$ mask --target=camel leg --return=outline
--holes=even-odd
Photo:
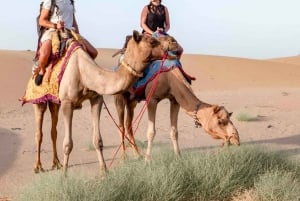
[[[178,143],[178,124],[177,126],[178,120],[178,114],[180,109],[180,105],[175,101],[177,100],[171,100],[170,103],[170,120],[171,124],[170,137],[172,141],[175,154],[178,155],[180,155],[180,151]]]
[[[119,123],[118,128],[119,126],[119,132],[122,148],[122,158],[124,158],[126,157],[125,144],[125,130],[124,125],[125,107],[125,94],[116,94],[114,97],[114,101],[117,112]]]
[[[130,101],[128,98],[127,102],[126,107],[127,105],[127,112],[126,125],[127,131],[129,138],[130,144],[133,150],[134,155],[137,159],[138,158],[140,154],[139,153],[138,148],[136,144],[132,127],[132,125],[134,114],[134,110],[137,104],[137,101]]]
[[[51,135],[53,150],[53,160],[52,169],[53,171],[56,167],[58,169],[62,167],[62,166],[58,158],[57,151],[57,126],[58,120],[59,108],[60,106],[61,105],[50,102],[48,104],[49,109],[51,113],[51,118],[52,122],[51,129]]]
[[[68,168],[69,156],[73,148],[72,131],[72,122],[73,114],[72,103],[69,101],[62,101],[61,105],[63,114],[65,131],[65,134],[63,142],[63,147],[64,159],[63,164],[64,172],[66,173]]]
[[[41,147],[43,135],[42,129],[44,114],[46,110],[47,106],[47,104],[46,103],[42,103],[40,104],[33,104],[34,109],[35,113],[36,127],[35,139],[37,147],[37,156],[36,163],[34,168],[34,172],[38,174],[41,170],[42,172],[45,170],[43,170],[40,158],[41,151]]]
[[[155,124],[156,113],[157,105],[158,104],[157,100],[153,99],[151,99],[149,103],[147,108],[148,112],[148,127],[147,132],[148,144],[146,154],[146,160],[149,160],[151,156],[151,153],[153,141],[156,133]]]
[[[100,174],[101,174],[105,173],[107,169],[106,166],[103,154],[103,142],[100,131],[100,118],[101,110],[103,103],[103,97],[99,95],[97,97],[90,99],[91,107],[92,118],[93,124],[93,143],[97,153],[100,169]]]

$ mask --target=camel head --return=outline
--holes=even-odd
[[[170,51],[174,52],[181,51],[182,49],[182,48],[178,43],[175,38],[169,35],[164,35],[166,36],[162,36],[157,38],[160,42],[163,47],[164,50],[166,51]]]
[[[159,41],[157,39],[147,35],[141,34],[137,31],[133,31],[133,35],[128,40],[124,54],[122,61],[123,60],[129,65],[137,72],[143,72],[143,71],[152,61],[163,58],[164,52],[163,47]]]
[[[224,141],[222,145],[226,144],[231,145],[229,144],[240,145],[239,136],[237,129],[235,127],[230,119],[232,113],[230,113],[224,108],[226,107],[216,105],[212,105],[204,108],[199,109],[196,113],[195,121],[196,120],[201,125],[202,125],[204,130],[214,138],[217,139],[223,139]]]

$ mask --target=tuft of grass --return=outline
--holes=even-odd
[[[237,120],[240,121],[257,121],[258,119],[258,117],[256,116],[245,113],[239,113],[236,117]]]
[[[257,179],[254,185],[256,193],[258,196],[260,201],[283,201],[287,200],[292,201],[299,201],[300,199],[300,185],[299,176],[297,179],[297,177],[293,172],[289,172],[277,170],[273,170],[262,175]]]
[[[155,150],[151,162],[146,162],[143,160],[129,160],[122,164],[111,169],[103,180],[92,179],[69,174],[68,177],[64,177],[59,174],[48,174],[42,175],[40,179],[22,192],[17,200],[24,201],[51,201],[83,201],[87,200],[92,201],[116,201],[120,200],[125,201],[155,201],[159,200],[168,201],[188,201],[230,200],[237,194],[253,189],[258,196],[265,195],[273,191],[265,186],[276,186],[275,189],[284,187],[283,185],[296,186],[300,178],[300,169],[299,165],[286,159],[287,158],[278,153],[264,150],[264,148],[252,145],[245,145],[240,147],[230,147],[221,149],[209,150],[198,152],[194,151],[184,152],[181,157],[176,157],[172,150],[160,148]],[[294,200],[300,191],[296,188],[291,188],[280,195],[281,201]],[[269,174],[273,172],[278,175],[275,179]],[[277,183],[284,181],[282,185]],[[290,174],[290,178],[285,176]]]

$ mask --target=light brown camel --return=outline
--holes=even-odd
[[[225,143],[231,143],[239,146],[239,136],[237,130],[230,119],[231,114],[222,106],[208,104],[199,100],[194,93],[190,85],[186,80],[178,68],[175,68],[169,71],[160,73],[157,77],[148,83],[145,90],[145,97],[147,97],[150,92],[153,85],[157,84],[147,106],[148,114],[148,126],[147,133],[148,143],[146,155],[147,160],[151,155],[152,144],[156,133],[155,125],[155,121],[157,105],[161,100],[167,98],[170,102],[170,120],[171,122],[170,137],[172,141],[175,154],[180,155],[180,151],[178,143],[178,132],[177,123],[179,110],[181,106],[189,116],[192,117],[196,125],[201,125],[206,132],[216,139],[223,139]],[[117,109],[119,121],[119,126],[121,129],[123,135],[125,135],[125,130],[127,131],[129,139],[131,142],[135,155],[138,151],[135,144],[132,127],[132,122],[134,114],[134,109],[138,101],[130,98],[130,93],[126,92],[124,93],[115,95],[115,104]],[[126,124],[126,129],[124,126],[124,122],[125,106],[127,111]],[[123,151],[125,151],[125,147],[123,147]]]
[[[106,170],[106,165],[103,156],[103,144],[100,132],[99,124],[101,109],[103,103],[103,99],[102,95],[107,94],[114,94],[126,91],[138,78],[145,68],[151,61],[162,57],[164,53],[161,42],[151,37],[141,35],[135,30],[132,37],[129,41],[124,55],[124,59],[117,71],[112,71],[106,70],[97,65],[87,53],[81,47],[72,53],[69,60],[59,87],[59,98],[63,115],[65,130],[65,136],[63,142],[64,159],[63,164],[65,172],[68,167],[69,157],[73,147],[72,132],[72,120],[74,110],[80,108],[82,102],[88,99],[91,104],[91,109],[93,125],[93,141],[97,154],[101,172]],[[42,130],[43,118],[47,107],[47,103],[34,104],[37,129],[36,130],[37,154],[37,158],[34,170],[36,172],[43,170],[40,158],[40,152],[43,134]],[[61,167],[57,154],[56,146],[58,113],[60,106],[59,104],[48,102],[48,106],[51,113],[52,124],[51,131],[54,155],[52,168]]]

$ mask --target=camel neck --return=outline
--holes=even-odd
[[[175,68],[171,71],[172,75],[176,77],[176,79],[172,79],[170,80],[174,80],[170,85],[172,86],[171,91],[172,94],[180,105],[186,112],[189,115],[193,117],[194,113],[198,110],[207,107],[209,104],[203,102],[198,99],[194,93],[190,85],[185,79],[182,74],[181,71]]]

